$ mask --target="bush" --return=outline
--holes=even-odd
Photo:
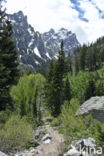
[[[86,119],[90,117],[86,117],[84,120],[83,117],[79,116],[80,117],[75,117],[76,110],[78,109],[79,104],[77,100],[76,99],[72,99],[69,106],[68,104],[67,106],[67,103],[64,104],[62,108],[62,112],[61,116],[62,122],[62,130],[64,134],[69,136],[72,137],[77,137],[75,138],[82,136],[82,132],[84,135],[84,131],[86,131],[86,126],[85,122],[88,122],[85,120],[88,120]]]
[[[79,100],[74,98],[69,102],[70,101],[65,101],[63,106],[62,107],[62,111],[60,115],[57,119],[57,120],[53,121],[55,122],[54,124],[59,126],[59,129],[60,133],[63,133],[65,137],[65,141],[68,146],[71,142],[73,140],[79,139],[83,137],[86,138],[92,135],[89,132],[89,131],[88,127],[90,126],[92,119],[92,117],[90,115],[83,118],[82,116],[77,117],[75,116],[76,112],[78,109],[80,105],[79,101],[77,101]]]
[[[22,116],[26,115],[31,116],[37,118],[38,114],[37,112],[39,112],[40,101],[42,98],[43,94],[43,90],[45,82],[45,78],[40,74],[30,74],[29,76],[25,75],[22,77],[20,79],[17,85],[12,87],[10,93],[11,96],[13,101],[14,101],[14,107],[15,111],[16,111]]]
[[[73,140],[74,140],[82,138],[86,138],[91,137],[95,139],[98,145],[103,145],[104,143],[104,124],[94,119],[93,119],[91,115],[83,116],[75,116],[77,109],[78,111],[79,103],[77,99],[72,99],[70,102],[66,101],[62,107],[62,112],[60,116],[55,120],[58,126],[60,126],[60,132],[64,134],[65,136],[65,141],[68,146]],[[61,127],[60,125],[61,122]]]
[[[5,111],[0,111],[0,124],[4,124],[7,120],[11,114],[11,111],[7,110]]]
[[[103,144],[104,146],[104,124],[94,119],[93,120],[89,128],[91,134],[94,139],[96,140],[97,144],[102,146]]]
[[[87,72],[79,72],[77,76],[75,77],[73,76],[68,78],[70,78],[71,93],[71,94],[73,98],[77,98],[80,102],[81,103],[83,103],[85,101],[86,97],[86,92],[89,87],[90,74]]]
[[[0,150],[5,152],[17,150],[25,149],[28,143],[32,141],[33,134],[33,130],[32,127],[27,121],[25,117],[23,118],[18,117],[20,116],[13,116],[5,123],[4,127],[0,130]]]

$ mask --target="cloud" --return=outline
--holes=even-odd
[[[72,22],[76,19],[77,19],[78,13],[70,7],[71,3],[67,0],[43,0],[21,0],[8,0],[6,7],[8,8],[8,13],[18,12],[16,11],[21,10],[23,10],[26,15],[28,15],[28,19],[30,23],[34,26],[35,29],[40,30],[42,32],[46,31],[52,27],[56,29],[60,28],[61,27],[68,27],[70,28]],[[67,20],[71,19],[70,20],[70,21]]]
[[[84,18],[84,16],[85,12],[83,8],[80,7],[80,2],[75,0],[70,0],[70,2],[74,5],[71,7],[77,11],[79,15],[78,16],[80,19],[81,20],[85,22],[88,22],[88,19]]]
[[[41,32],[43,32],[47,31],[51,28],[58,29],[64,27],[77,34],[78,39],[81,43],[94,41],[99,37],[103,35],[104,35],[104,4],[104,0],[21,0],[8,0],[6,5],[8,13],[12,13],[17,12],[21,9],[24,13],[24,14],[28,16],[28,22],[37,30]]]

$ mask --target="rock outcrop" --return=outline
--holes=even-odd
[[[95,140],[93,138],[90,138],[86,139],[81,139],[77,141],[73,141],[71,145],[70,149],[66,154],[65,152],[64,156],[95,156],[96,155],[95,146]]]
[[[100,97],[96,96],[97,97],[93,97],[88,100],[84,102],[77,112],[76,115],[76,116],[81,115],[86,115],[91,114],[93,118],[97,119],[99,121],[104,123],[104,96]]]

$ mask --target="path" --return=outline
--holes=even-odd
[[[55,131],[53,127],[50,127],[50,125],[45,125],[44,128],[45,132],[51,136],[52,138],[50,143],[46,144],[44,144],[44,143],[40,145],[36,148],[31,150],[32,151],[28,151],[21,153],[14,155],[16,156],[62,156],[62,146],[63,148],[62,144],[64,141],[63,136],[61,134],[60,135],[56,129]]]
[[[62,148],[62,144],[64,140],[62,135],[58,133],[58,131],[53,129],[53,128],[48,125],[46,125],[45,128],[47,133],[50,134],[50,135],[52,138],[51,142],[48,144],[42,144],[39,148],[42,152],[42,156],[61,156]]]

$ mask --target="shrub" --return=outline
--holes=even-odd
[[[83,116],[75,116],[77,110],[79,106],[79,103],[77,99],[72,99],[70,102],[66,101],[62,107],[62,112],[60,116],[55,121],[60,125],[59,123],[61,123],[60,130],[60,132],[64,134],[65,136],[65,140],[67,145],[68,145],[72,142],[71,141],[82,138],[86,138],[91,137],[95,139],[98,145],[103,145],[104,143],[104,124],[94,119],[93,119],[91,115]]]
[[[27,121],[25,117],[23,118],[18,117],[20,116],[12,116],[5,124],[3,128],[0,131],[0,149],[1,151],[5,151],[7,152],[11,150],[11,151],[25,149],[28,143],[28,142],[32,141],[33,131],[32,127]]]
[[[86,97],[86,92],[89,86],[90,74],[87,72],[79,72],[77,76],[75,78],[74,76],[70,77],[70,82],[71,90],[71,94],[73,98],[77,98],[80,102],[81,103],[83,103],[85,101]]]
[[[43,96],[43,90],[45,82],[45,78],[40,74],[30,74],[29,76],[25,75],[22,77],[20,79],[17,85],[12,87],[10,93],[11,96],[13,101],[14,101],[14,107],[15,111],[16,111],[22,116],[27,115],[37,118],[38,114],[38,113],[40,109],[39,107],[40,107],[41,100]]]
[[[0,124],[4,124],[7,120],[10,115],[11,115],[11,111],[7,110],[5,111],[0,111]]]
[[[89,136],[90,135],[88,127],[90,126],[92,119],[92,117],[90,115],[83,118],[82,116],[77,117],[75,116],[76,112],[78,109],[80,105],[78,99],[72,99],[70,102],[66,101],[65,102],[63,106],[62,107],[62,112],[58,120],[60,124],[58,125],[61,125],[59,129],[60,129],[60,132],[64,134],[65,138],[65,140],[67,143],[69,145],[73,139],[78,139],[84,137],[84,138]]]
[[[95,138],[96,141],[98,145],[104,145],[104,124],[94,119],[93,119],[91,124],[89,128],[91,134],[93,138]]]

